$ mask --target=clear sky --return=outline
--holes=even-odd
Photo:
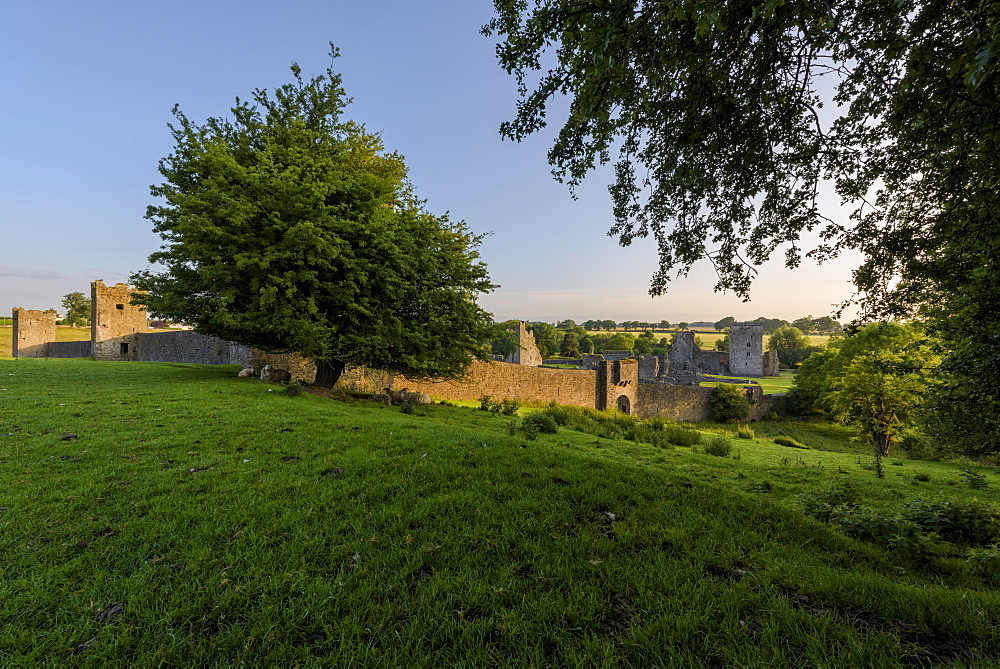
[[[7,0],[0,11],[0,91],[0,316],[14,307],[57,308],[64,293],[89,291],[90,281],[118,282],[147,265],[147,256],[160,245],[144,216],[159,159],[171,153],[170,110],[176,102],[192,121],[226,115],[236,96],[247,98],[254,88],[273,88],[290,80],[289,64],[299,62],[306,76],[321,73],[329,63],[327,43],[335,42],[343,56],[334,63],[353,102],[346,115],[382,133],[386,147],[404,154],[414,184],[430,210],[465,220],[475,232],[489,232],[481,252],[499,289],[479,301],[499,319],[717,320],[724,316],[793,318],[824,315],[851,294],[850,271],[857,263],[855,255],[818,267],[808,262],[794,272],[782,269],[780,259],[763,267],[748,305],[732,295],[713,294],[714,274],[707,262],[697,266],[686,279],[675,281],[669,294],[652,300],[646,291],[657,260],[654,245],[641,239],[627,249],[605,234],[612,224],[606,173],[593,176],[572,200],[566,187],[552,180],[545,158],[548,136],[517,143],[500,140],[497,126],[513,114],[516,83],[496,65],[494,40],[478,33],[493,13],[490,0],[287,0],[281,3],[225,0],[150,2],[95,0],[88,2]]]

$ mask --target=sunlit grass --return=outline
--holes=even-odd
[[[954,465],[906,461],[881,482],[864,468],[863,449],[841,453],[784,448],[762,439],[733,441],[733,459],[594,436],[568,429],[532,440],[508,432],[513,419],[467,408],[430,406],[407,416],[396,407],[282,395],[279,386],[235,377],[236,368],[59,360],[0,360],[0,665],[305,665],[442,666],[455,665],[724,666],[889,666],[927,660],[993,664],[1000,658],[997,593],[957,571],[931,571],[850,539],[799,512],[796,495],[844,479],[857,483],[867,503],[892,510],[916,495],[995,499],[996,472],[983,470],[994,485],[982,492],[961,487]]]

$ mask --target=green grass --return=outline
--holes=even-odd
[[[765,394],[785,393],[790,389],[794,381],[794,376],[790,370],[784,370],[776,377],[765,377],[756,379]],[[707,378],[736,379],[744,379],[747,377],[739,377],[712,375],[706,375]],[[714,387],[720,384],[711,380],[698,384],[703,387]],[[745,387],[752,384],[737,384]]]
[[[997,473],[983,469],[992,485],[985,492],[954,485],[957,466],[906,461],[881,482],[858,463],[858,453],[791,450],[760,439],[733,442],[734,459],[594,437],[568,429],[530,441],[507,433],[512,419],[466,408],[430,406],[408,416],[395,407],[331,401],[306,394],[291,398],[257,379],[236,379],[234,367],[54,360],[1,360],[0,376],[0,666],[254,665],[359,666],[587,665],[592,666],[895,666],[915,662],[957,662],[986,667],[1000,661],[999,594],[965,574],[959,566],[910,564],[871,545],[859,543],[800,513],[797,495],[844,479],[857,483],[867,504],[892,512],[916,496],[996,500]]]

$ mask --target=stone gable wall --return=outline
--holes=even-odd
[[[542,357],[537,347],[533,333],[528,330],[525,322],[519,320],[516,332],[517,336],[517,343],[518,347],[505,359],[505,362],[529,366],[537,366],[543,364]]]
[[[14,308],[12,314],[13,318],[12,329],[12,357],[20,358],[49,357],[49,342],[55,342],[56,322],[57,318],[55,310],[27,310],[19,308]]]

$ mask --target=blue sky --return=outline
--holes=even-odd
[[[15,307],[56,309],[65,292],[88,292],[90,280],[124,281],[130,272],[147,267],[147,256],[160,245],[143,215],[151,199],[148,186],[159,181],[156,163],[173,149],[167,125],[175,102],[194,121],[227,114],[236,96],[247,98],[254,88],[272,88],[290,80],[289,65],[298,61],[305,75],[320,74],[329,63],[327,43],[335,42],[343,56],[334,63],[353,102],[345,115],[381,132],[387,148],[404,154],[414,184],[430,210],[467,221],[475,232],[489,232],[481,252],[499,289],[479,301],[499,319],[717,320],[730,314],[738,318],[820,316],[850,295],[850,271],[857,262],[854,256],[818,267],[808,263],[793,272],[782,268],[780,258],[762,268],[749,305],[731,295],[713,294],[714,275],[708,263],[699,264],[665,296],[651,299],[646,290],[657,259],[653,244],[640,240],[627,249],[605,234],[612,224],[606,172],[593,176],[572,200],[566,188],[552,179],[545,159],[548,135],[517,143],[501,141],[497,128],[514,110],[515,82],[496,65],[493,39],[478,34],[493,12],[488,0],[417,3],[392,0],[292,0],[281,3],[217,0],[148,3],[100,0],[87,2],[7,0],[0,12],[0,87],[0,315]]]

